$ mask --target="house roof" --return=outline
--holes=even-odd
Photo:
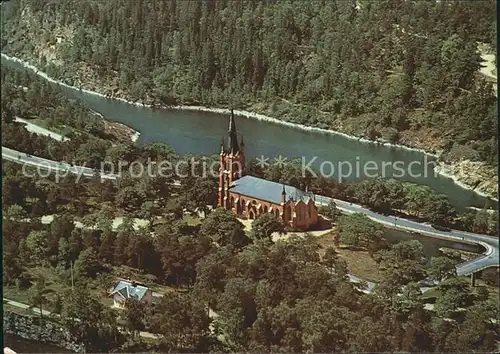
[[[286,185],[247,175],[242,177],[231,183],[230,191],[235,193],[271,202],[275,204],[280,204],[282,200],[282,196],[283,186],[284,186],[287,201],[291,199],[296,202],[301,200],[307,204],[311,198],[314,200],[312,193],[303,191],[295,187]]]
[[[111,295],[118,293],[125,299],[130,298],[135,298],[140,301],[146,294],[148,290],[148,288],[141,285],[131,283],[126,281],[120,280],[115,286],[111,292]]]

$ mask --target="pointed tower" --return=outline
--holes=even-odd
[[[226,180],[225,175],[226,177],[225,170],[226,172],[225,159],[226,152],[224,144],[224,139],[221,140],[220,150],[219,161],[220,165],[219,170],[219,178],[218,199],[218,206],[223,206],[224,204],[225,188]]]
[[[231,183],[241,177],[245,163],[244,148],[243,140],[241,145],[238,144],[237,134],[233,109],[231,109],[231,113],[229,121],[228,138],[228,145],[226,150],[223,141],[221,145],[219,179],[219,188],[218,205],[228,208],[228,203],[223,201],[229,197],[229,190]]]
[[[239,152],[239,147],[237,139],[237,135],[235,123],[234,118],[234,113],[232,108],[230,117],[228,135],[229,150],[230,154],[235,155]]]
[[[241,135],[241,136],[240,151],[244,151],[244,145],[245,147],[243,139],[243,135]]]

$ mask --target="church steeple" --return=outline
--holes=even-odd
[[[230,208],[228,201],[231,186],[233,181],[239,179],[242,175],[245,164],[245,159],[243,138],[241,138],[241,146],[238,141],[233,109],[231,109],[231,113],[229,121],[228,138],[228,145],[224,145],[224,138],[221,143],[220,148],[219,188],[218,205],[227,209]]]
[[[234,113],[232,108],[231,110],[231,114],[229,124],[228,137],[229,135],[229,152],[234,155],[238,152],[239,152],[239,145],[237,139],[237,135],[235,123],[234,118]]]
[[[225,151],[224,140],[222,137],[221,142],[220,149],[221,147],[220,153],[221,155],[224,154]]]

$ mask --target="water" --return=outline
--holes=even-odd
[[[24,339],[20,337],[10,334],[3,333],[4,347],[8,347],[18,353],[73,353],[72,351],[52,345],[43,343],[40,343],[36,341]]]
[[[436,257],[443,256],[439,249],[443,247],[455,249],[473,253],[481,253],[485,251],[483,247],[477,244],[472,244],[441,239],[426,236],[407,232],[399,230],[386,228],[384,235],[389,244],[395,244],[403,241],[416,240],[422,244],[423,248],[423,252],[429,263],[430,263],[431,257]]]
[[[486,205],[496,208],[496,203],[469,190],[461,188],[450,178],[435,175],[432,171],[432,157],[417,151],[362,142],[339,135],[305,130],[250,118],[235,117],[238,132],[244,136],[247,159],[263,155],[272,158],[281,155],[288,158],[303,158],[306,164],[316,157],[312,166],[318,168],[323,164],[323,174],[339,177],[339,162],[350,162],[355,172],[345,178],[346,180],[363,179],[377,172],[388,178],[393,177],[393,172],[399,172],[391,167],[391,163],[397,162],[408,171],[400,179],[406,181],[429,186],[438,192],[447,195],[453,205],[462,210],[469,206],[482,208]],[[90,108],[101,113],[108,119],[128,125],[141,133],[137,144],[145,144],[153,142],[165,142],[181,154],[194,154],[211,155],[220,152],[221,137],[225,136],[228,128],[228,116],[216,113],[167,109],[152,109],[140,107],[117,100],[109,99],[70,88],[61,86],[68,96],[85,102]],[[21,64],[2,58],[2,62],[9,66],[26,70]],[[378,165],[378,169],[363,170],[369,160]],[[344,165],[343,172],[347,174],[348,168]]]

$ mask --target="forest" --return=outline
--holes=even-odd
[[[362,214],[342,215],[333,203],[319,210],[334,222],[336,229],[325,237],[330,245],[325,246],[309,234],[297,236],[270,213],[253,220],[250,231],[229,211],[207,208],[216,203],[217,182],[212,178],[185,178],[179,187],[171,186],[172,179],[124,176],[118,182],[101,181],[98,176],[80,180],[70,175],[58,180],[53,176],[27,175],[19,164],[6,162],[2,164],[3,254],[3,296],[51,311],[50,317],[40,315],[40,321],[49,321],[63,328],[90,352],[142,352],[146,351],[199,352],[332,352],[401,351],[450,352],[494,350],[498,334],[499,313],[495,295],[498,291],[498,269],[482,271],[481,286],[471,287],[465,279],[456,276],[455,264],[464,260],[459,252],[442,252],[437,257],[425,258],[422,243],[412,240],[389,245],[385,238],[386,229]],[[83,104],[66,98],[57,87],[49,85],[35,75],[2,67],[2,92],[10,92],[2,113],[2,142],[26,152],[91,164],[103,160],[156,161],[180,158],[165,144],[138,146],[84,127],[103,124]],[[299,186],[309,183],[311,190],[354,200],[382,210],[407,211],[416,217],[457,218],[445,197],[413,185],[376,180],[346,185],[335,180],[299,178],[294,168],[260,170],[250,163],[246,172]],[[149,305],[128,299],[122,312],[111,309],[107,290],[118,277],[130,277],[166,295]],[[379,278],[374,291],[368,294],[362,292],[364,285],[350,282],[352,256],[372,263]],[[21,124],[12,121],[13,114],[23,110],[26,118],[53,129],[66,129],[73,143],[55,141],[27,132]],[[470,215],[469,226],[486,233],[496,226],[485,212]],[[442,282],[430,293],[423,293],[419,282],[427,278]],[[153,334],[155,340],[144,341],[141,330]],[[148,221],[143,226],[135,227],[133,217]],[[50,224],[42,223],[42,216],[54,215]],[[285,239],[273,241],[272,233],[284,234]],[[122,223],[115,228],[114,221],[121,217]]]
[[[498,269],[483,270],[479,287],[456,275],[455,265],[463,260],[460,252],[441,252],[437,257],[425,258],[421,242],[387,243],[384,228],[362,214],[342,215],[334,203],[319,210],[335,225],[326,247],[308,233],[300,237],[269,214],[252,221],[251,232],[231,213],[216,207],[217,180],[187,176],[177,188],[171,185],[174,178],[133,178],[125,172],[118,182],[100,180],[99,175],[78,181],[69,175],[56,182],[56,177],[27,176],[16,163],[2,163],[3,259],[4,296],[50,311],[55,315],[39,320],[59,324],[90,352],[437,352],[494,352],[499,336]],[[496,103],[491,84],[479,75],[478,41],[496,49],[495,3],[491,1],[363,1],[357,11],[346,1],[124,1],[52,1],[14,0],[2,22],[1,51],[32,60],[51,75],[76,85],[92,85],[107,93],[160,104],[200,104],[262,110],[285,120],[405,142],[427,135],[437,141],[425,141],[426,148],[445,148],[444,158],[480,160],[496,165]],[[175,161],[181,158],[167,144],[136,145],[107,132],[104,121],[80,102],[70,99],[38,76],[2,67],[2,145],[35,155],[99,168],[101,161]],[[268,168],[263,170],[249,162],[245,172],[370,207],[375,210],[478,232],[498,234],[498,222],[487,210],[459,212],[443,196],[426,187],[390,180],[376,179],[352,183],[301,175],[292,162],[286,169]],[[165,295],[150,306],[130,299],[121,313],[111,308],[106,290],[117,277],[130,277]],[[380,276],[373,292],[367,294],[363,285],[350,282],[348,275],[354,273],[349,255],[374,265],[372,271]],[[29,133],[21,124],[12,121],[17,115],[69,136],[71,142],[59,142]],[[421,280],[441,281],[432,291],[422,293]],[[155,341],[143,339],[141,330],[155,335]],[[146,221],[145,226],[134,227],[134,217]],[[42,216],[54,215],[51,224],[42,223]],[[272,233],[284,234],[284,240],[272,241]],[[116,228],[113,223],[118,217],[123,222]]]
[[[136,146],[128,139],[123,139],[105,129],[105,121],[80,102],[67,98],[60,90],[36,75],[1,66],[2,116],[2,144],[7,147],[56,161],[64,161],[99,169],[104,161],[118,173],[118,161],[130,164],[134,161],[140,161],[146,165],[163,160],[173,163],[190,156],[179,156],[167,144],[157,143],[141,147]],[[318,194],[358,203],[376,211],[439,224],[478,233],[497,235],[498,229],[495,214],[482,210],[456,211],[445,195],[438,195],[432,188],[392,179],[388,180],[378,178],[361,181],[345,181],[340,183],[333,178],[315,177],[311,174],[302,175],[301,160],[293,160],[284,168],[272,166],[262,169],[251,159],[247,164],[244,173],[309,190]],[[112,198],[114,192],[121,208],[138,208],[157,193],[161,194],[165,192],[161,184],[170,182],[165,177],[151,182],[160,189],[147,189],[146,184],[150,182],[125,177],[118,189],[114,187],[105,194]],[[194,204],[190,206],[183,202],[182,207],[192,210],[216,204],[217,182],[215,178],[198,179],[191,177],[185,183],[191,188],[189,201]],[[29,133],[21,124],[12,121],[16,115],[29,119],[38,124],[66,134],[70,141],[57,142],[47,137]],[[15,201],[20,188],[19,183],[7,178],[3,184],[4,209]],[[56,212],[56,200],[47,205],[47,193],[41,202],[32,204],[29,208],[34,208],[33,215],[40,216],[40,208],[46,212]],[[88,211],[75,199],[69,198],[69,206],[81,216]],[[207,159],[217,161],[217,155]],[[185,166],[187,172],[192,168]]]
[[[17,0],[3,13],[1,51],[27,59],[51,75],[73,84],[133,100],[165,105],[190,104],[247,109],[297,123],[342,131],[352,134],[425,148],[429,151],[443,151],[442,160],[452,162],[463,160],[482,161],[497,166],[497,102],[491,82],[479,73],[481,62],[478,44],[486,44],[496,54],[496,1],[402,1],[398,0],[362,1],[356,11],[350,1],[170,1],[126,0],[104,1],[83,0],[57,1]]]

